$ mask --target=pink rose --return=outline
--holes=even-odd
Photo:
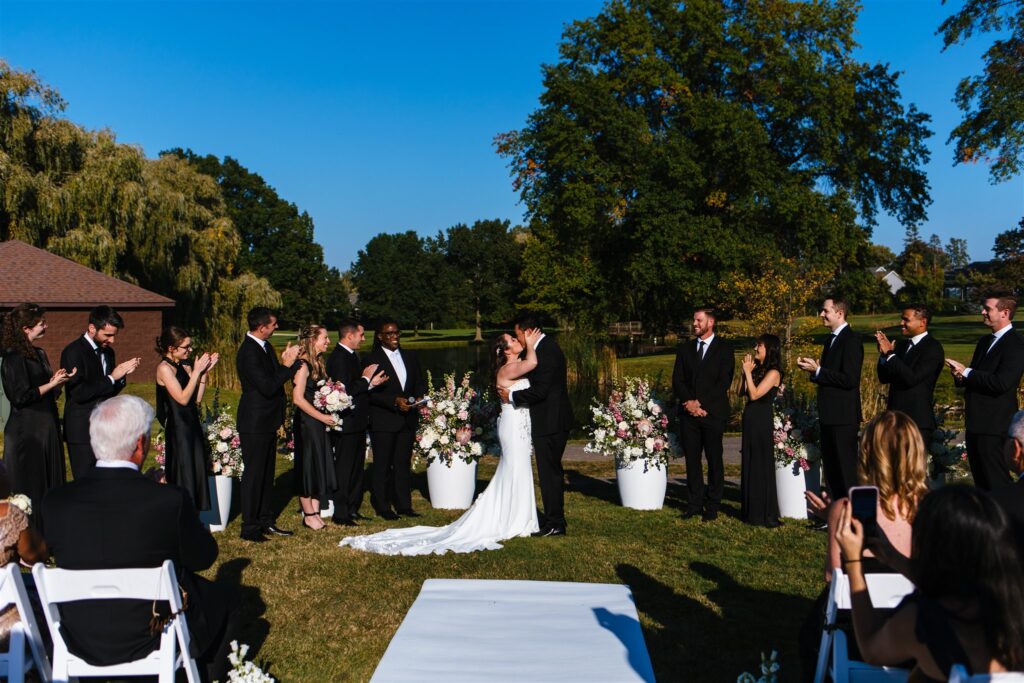
[[[659,452],[665,449],[666,445],[665,441],[659,437],[654,440],[654,451]]]
[[[625,438],[629,435],[628,434],[627,430],[622,429],[618,429],[616,433],[619,438]]]
[[[637,424],[637,430],[641,436],[647,436],[653,430],[653,426],[650,421],[646,419],[641,419]]]
[[[238,436],[234,436],[231,441],[230,444],[232,448],[236,448],[240,447],[240,437]],[[293,447],[295,446],[290,446]]]
[[[457,415],[458,419],[464,421],[469,419],[468,411],[462,410],[463,411],[459,411]]]
[[[666,415],[662,415],[660,422],[662,428],[667,428],[668,424],[668,418]]]
[[[232,429],[225,426],[219,433],[219,437],[226,440],[232,437]]]
[[[656,404],[654,404],[651,409],[652,414],[656,416],[661,414],[662,413],[662,409],[660,405]]]

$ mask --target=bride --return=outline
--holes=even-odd
[[[502,455],[492,480],[470,508],[459,519],[444,527],[418,526],[400,529],[391,529],[371,535],[346,537],[339,544],[365,551],[390,555],[408,555],[443,554],[449,551],[460,553],[500,549],[500,541],[517,536],[527,536],[539,530],[531,462],[531,429],[528,407],[517,408],[509,404],[502,404],[498,427]],[[520,390],[529,386],[528,380],[522,378],[537,366],[535,347],[540,331],[532,330],[526,334],[526,358],[520,359],[524,348],[513,335],[501,334],[492,345],[492,355],[495,365],[495,385],[513,390]]]

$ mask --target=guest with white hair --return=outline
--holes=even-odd
[[[168,558],[174,563],[180,585],[188,595],[185,614],[192,637],[192,652],[210,680],[226,680],[228,646],[234,627],[234,601],[224,588],[194,574],[211,566],[218,554],[217,542],[203,526],[189,494],[175,485],[161,485],[139,473],[149,448],[153,410],[142,398],[123,394],[96,405],[90,416],[89,435],[97,463],[81,478],[50,491],[42,503],[47,519],[47,543],[58,567],[75,570],[158,567]],[[149,601],[120,600],[114,601],[94,600],[69,603],[62,607],[62,627],[70,652],[95,665],[110,665],[142,657],[159,647],[159,633],[149,629],[154,607]]]

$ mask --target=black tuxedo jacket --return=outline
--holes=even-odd
[[[364,361],[365,365],[379,364],[378,372],[385,372],[389,379],[369,393],[370,417],[370,431],[396,432],[406,428],[415,430],[419,419],[419,411],[416,407],[403,414],[394,404],[397,397],[408,397],[422,398],[428,390],[422,370],[415,352],[401,348],[399,350],[406,369],[406,381],[404,387],[400,382],[391,361],[381,347],[376,346]]]
[[[242,390],[237,413],[237,426],[240,433],[270,434],[275,432],[284,421],[285,399],[284,385],[292,378],[301,363],[297,360],[290,366],[281,366],[272,347],[266,351],[257,341],[246,335],[236,355],[236,366]]]
[[[66,395],[64,411],[64,434],[67,441],[73,443],[86,443],[90,442],[89,431],[89,417],[96,404],[116,395],[127,385],[125,377],[113,383],[104,372],[100,358],[84,336],[79,336],[63,349],[60,359],[60,367],[70,372],[73,368],[77,368],[76,374],[65,386]],[[100,351],[106,360],[108,369],[112,371],[116,364],[115,353],[112,347],[101,347]]]
[[[1009,518],[1017,541],[1018,552],[1024,557],[1024,478],[1020,478],[1014,485],[999,487],[987,493],[1001,506]]]
[[[369,422],[369,386],[367,381],[362,378],[362,365],[357,354],[337,344],[327,360],[326,365],[327,374],[332,380],[344,382],[347,393],[352,397],[353,406],[342,414],[342,433],[346,434],[363,432],[367,430]]]
[[[1013,415],[1018,409],[1017,392],[1024,369],[1024,338],[1015,330],[1010,330],[988,351],[993,335],[986,335],[979,340],[970,364],[971,371],[968,377],[955,382],[957,386],[965,388],[966,431],[982,434],[1005,435]]]
[[[526,375],[531,387],[513,392],[512,399],[516,406],[528,406],[530,411],[531,431],[534,436],[543,436],[570,431],[574,422],[571,405],[567,389],[567,366],[564,354],[554,339],[548,334],[537,344],[536,351],[538,365]]]
[[[43,500],[47,544],[59,568],[78,570],[158,567],[167,559],[173,560],[180,585],[190,592],[189,626],[200,647],[211,638],[209,630],[216,630],[227,614],[225,605],[197,604],[201,591],[189,590],[196,578],[191,573],[210,567],[218,555],[217,543],[202,524],[188,494],[177,486],[159,484],[131,469],[110,469],[96,467],[82,478],[52,489]],[[159,646],[159,634],[150,636],[149,627],[153,604],[149,601],[121,600],[114,601],[91,600],[64,604],[61,608],[63,624],[62,631],[71,651],[91,663],[106,665],[141,657]],[[192,615],[203,614],[202,620]]]
[[[698,400],[709,417],[724,421],[728,419],[730,412],[728,393],[733,378],[735,367],[734,350],[717,335],[706,348],[703,359],[698,359],[696,337],[685,342],[677,350],[672,379],[673,391],[682,415],[689,415],[680,407],[687,401]]]
[[[936,426],[934,406],[934,388],[945,362],[944,348],[930,332],[908,352],[910,339],[898,339],[894,348],[895,354],[887,359],[883,356],[878,360],[877,373],[880,382],[889,385],[888,410],[900,410],[910,416],[920,429],[934,430]]]
[[[820,425],[859,425],[862,417],[860,394],[860,384],[864,353],[861,334],[855,333],[848,324],[829,346],[831,334],[827,337],[819,365],[820,369],[816,375],[812,374],[811,381],[817,384],[817,399]]]

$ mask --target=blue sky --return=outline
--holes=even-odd
[[[0,0],[0,55],[18,69],[33,69],[68,100],[67,117],[88,128],[112,128],[121,142],[139,144],[150,157],[171,146],[236,158],[313,217],[328,263],[345,270],[373,234],[413,229],[426,236],[453,224],[487,217],[521,222],[524,209],[513,192],[505,163],[492,149],[493,135],[522,126],[541,92],[541,64],[554,62],[564,24],[597,13],[603,3],[584,0],[309,2],[57,2]],[[858,26],[859,58],[900,69],[903,97],[933,116],[932,160],[927,168],[934,198],[922,234],[967,238],[972,259],[989,258],[994,235],[1015,226],[1024,214],[1024,177],[992,187],[984,165],[953,166],[948,134],[959,118],[951,96],[960,77],[979,72],[987,37],[941,54],[941,40],[933,31],[959,0],[866,0]],[[905,230],[894,220],[883,216],[873,238],[899,251]]]

